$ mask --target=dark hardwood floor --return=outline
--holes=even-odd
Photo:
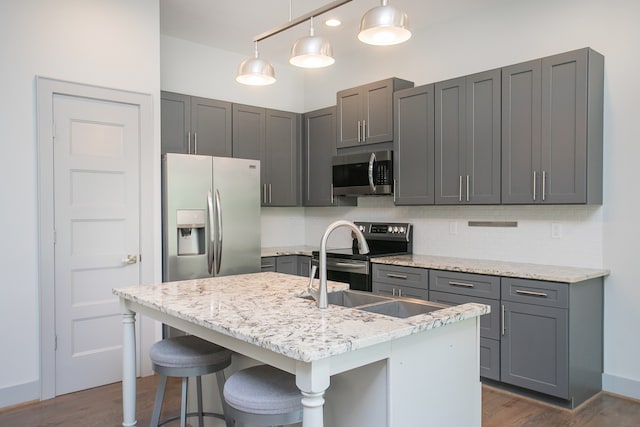
[[[570,411],[489,387],[483,385],[483,427],[640,427],[640,401],[626,399],[602,393],[576,410]],[[122,421],[121,402],[121,384],[117,383],[93,389],[61,396],[45,401],[26,404],[0,410],[0,427],[90,426],[97,427],[119,427]],[[138,426],[148,426],[157,380],[156,375],[138,379],[137,395],[138,399]],[[174,414],[179,411],[180,379],[170,379],[163,410]],[[428,426],[417,423],[415,427]]]

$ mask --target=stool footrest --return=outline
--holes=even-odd
[[[214,417],[220,419],[225,420],[225,416],[223,414],[208,412],[202,412],[202,415],[205,416]],[[158,426],[160,426],[170,422],[173,421],[177,420],[181,418],[181,417],[180,413],[179,415],[175,416],[162,420],[158,423]],[[199,416],[201,414],[198,412],[190,412],[186,414],[186,418]]]

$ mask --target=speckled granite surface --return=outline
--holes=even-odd
[[[488,313],[491,308],[481,304],[465,304],[403,319],[337,306],[331,306],[325,310],[318,309],[313,301],[298,297],[305,295],[308,279],[296,276],[270,272],[260,273],[113,289],[113,293],[120,297],[188,321],[301,361],[308,362],[321,359],[439,327]],[[330,282],[330,292],[346,288],[346,284]]]
[[[290,246],[286,247],[279,247],[261,248],[261,256],[264,257],[274,256],[297,255],[303,255],[312,256],[312,251],[316,250],[317,251],[319,247],[313,246]]]
[[[575,283],[593,278],[607,276],[610,270],[533,264],[474,259],[421,255],[406,255],[375,258],[371,261],[375,263],[414,267],[473,273],[500,276],[570,283]]]

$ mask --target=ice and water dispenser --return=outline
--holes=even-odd
[[[201,255],[205,253],[205,234],[206,210],[176,210],[177,242],[177,256]]]

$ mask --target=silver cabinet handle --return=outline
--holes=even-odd
[[[357,142],[361,142],[361,122],[359,119],[357,122]]]
[[[453,281],[449,281],[448,284],[454,286],[470,288],[474,288],[476,286],[473,284],[468,283]]]
[[[376,161],[376,157],[375,152],[372,152],[370,158],[368,166],[368,176],[369,184],[371,189],[375,194],[376,190],[376,187],[374,181],[374,175],[373,177],[375,163]]]
[[[545,298],[549,296],[548,295],[547,293],[530,291],[518,290],[516,290],[516,294],[523,295],[541,297]]]
[[[398,289],[398,296],[401,297],[402,295],[402,289]]]
[[[197,136],[197,132],[194,132],[194,154],[198,154]]]
[[[407,279],[407,276],[405,275],[390,273],[386,273],[387,277],[392,278],[400,279],[405,280]]]
[[[542,201],[545,201],[546,185],[546,171],[542,171]]]
[[[396,199],[397,185],[396,180],[394,177],[393,184],[393,202],[396,203]]]
[[[272,183],[268,184],[269,192],[269,204],[270,204],[274,203],[272,201],[272,184],[270,184]]]
[[[215,198],[216,206],[217,228],[217,235],[218,233],[217,243],[216,274],[219,274],[221,265],[221,261],[223,242],[223,230],[221,205],[221,201],[220,194],[218,189],[216,189]]]
[[[362,142],[366,142],[366,120],[363,120],[362,123]]]
[[[505,334],[505,307],[503,303],[501,306],[501,335],[504,336]]]
[[[533,201],[536,201],[536,171],[533,171]]]
[[[330,189],[330,196],[331,204],[334,204],[334,186],[335,185],[331,184]]]
[[[261,264],[261,269],[270,268],[276,267],[275,266],[275,264]]]
[[[470,180],[470,176],[468,175],[466,175],[466,201],[468,202],[470,201],[469,197],[470,193],[469,186]]]
[[[209,226],[209,238],[207,251],[208,253],[207,261],[208,259],[208,270],[209,274],[213,274],[214,248],[214,225],[213,214],[214,210],[213,205],[213,198],[211,188],[207,195],[207,210]]]
[[[459,200],[461,203],[462,199],[462,177],[460,174],[459,179]]]
[[[125,265],[129,265],[136,264],[138,260],[138,259],[137,255],[128,254],[127,257],[122,259],[122,263]]]
[[[188,131],[188,154],[191,154],[191,131]]]
[[[267,204],[267,184],[263,184],[263,186],[262,190],[263,196],[262,198],[263,204]]]

